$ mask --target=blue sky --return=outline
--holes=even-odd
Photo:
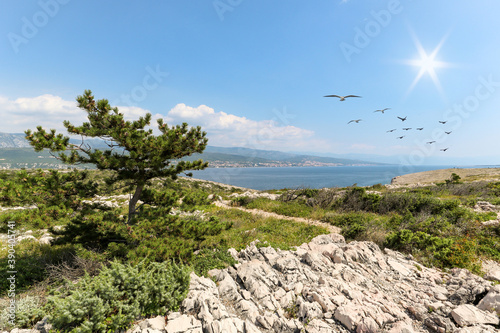
[[[446,157],[469,162],[499,164],[500,46],[498,42],[500,3],[496,1],[351,0],[347,1],[266,1],[262,0],[124,1],[65,0],[5,1],[1,2],[0,21],[0,132],[18,133],[38,125],[63,131],[62,121],[66,119],[78,124],[85,120],[85,113],[75,107],[75,97],[90,88],[97,98],[106,98],[131,119],[148,112],[173,124],[201,125],[207,132],[210,146],[233,146],[286,151],[304,151],[328,154],[353,154],[398,155],[401,163],[426,164]],[[341,101],[323,95],[362,95]],[[353,119],[363,119],[358,123],[346,124]],[[382,114],[373,110],[391,108]],[[404,123],[396,117],[408,117]]]

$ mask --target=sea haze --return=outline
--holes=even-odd
[[[291,167],[269,168],[265,167],[249,168],[210,168],[205,170],[193,172],[193,178],[207,180],[258,190],[262,190],[305,187],[310,188],[341,187],[349,186],[356,184],[359,186],[370,186],[376,184],[389,184],[392,178],[401,175],[425,171],[456,167],[456,165],[425,166],[397,165],[389,165],[385,166],[350,166],[328,167]]]

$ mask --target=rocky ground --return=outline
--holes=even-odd
[[[463,269],[456,269],[446,272],[425,267],[416,262],[412,258],[388,249],[382,250],[372,242],[346,242],[336,229],[330,229],[331,234],[319,236],[293,251],[276,250],[256,241],[240,252],[229,250],[238,264],[223,270],[213,270],[209,272],[212,278],[198,277],[192,272],[190,290],[179,311],[139,322],[127,333],[165,332],[172,333],[189,332],[193,333],[252,332],[357,332],[389,332],[393,333],[432,332],[487,333],[500,331],[500,266],[494,262],[483,264],[484,278],[474,275]],[[51,325],[42,320],[33,330],[13,329],[13,333],[34,332],[47,332]],[[485,211],[496,208],[485,202],[479,202],[475,209]],[[216,199],[216,204],[228,208],[230,202]],[[239,195],[251,196],[266,195],[250,191]],[[249,210],[256,214],[273,214],[268,212]],[[304,219],[307,224],[316,222]],[[43,233],[42,238],[50,236]]]
[[[141,322],[128,332],[166,332],[170,333],[191,332],[348,332],[462,332],[500,332],[500,284],[482,278],[462,269],[454,269],[447,273],[421,266],[410,258],[391,250],[381,250],[372,242],[356,242],[346,243],[340,234],[320,235],[293,251],[282,251],[267,247],[260,247],[257,242],[239,252],[229,250],[239,263],[227,269],[209,271],[215,281],[192,274],[189,294],[184,301],[180,312],[170,313],[166,318],[160,317]]]
[[[496,282],[486,280],[463,269],[454,269],[447,273],[421,266],[411,258],[387,249],[383,251],[372,242],[356,242],[346,243],[341,235],[334,233],[315,237],[310,243],[302,245],[293,251],[283,251],[261,246],[257,241],[240,252],[229,250],[239,263],[225,270],[213,270],[209,272],[213,279],[191,275],[190,290],[179,311],[139,322],[127,333],[166,332],[170,333],[275,332],[357,332],[380,332],[401,333],[424,332],[491,333],[500,331],[500,285]],[[43,320],[31,332],[46,332],[51,327]],[[30,332],[30,330],[12,330],[16,333]]]

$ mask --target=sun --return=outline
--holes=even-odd
[[[423,72],[427,72],[429,75],[434,76],[435,72],[435,68],[438,68],[440,64],[438,61],[435,61],[435,56],[425,54],[422,59],[418,60],[415,61],[417,66],[419,66]]]
[[[418,67],[419,71],[413,82],[408,90],[407,95],[410,93],[420,80],[424,74],[428,74],[441,95],[444,97],[444,92],[436,72],[436,69],[446,67],[448,67],[448,63],[441,61],[436,59],[439,51],[446,39],[446,35],[442,38],[439,44],[435,47],[433,51],[429,53],[425,51],[421,44],[419,40],[411,30],[413,39],[419,55],[420,59],[410,60],[406,61],[407,64]]]

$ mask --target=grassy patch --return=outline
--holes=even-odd
[[[257,198],[248,203],[246,207],[250,209],[260,209],[265,211],[272,212],[282,215],[296,217],[308,217],[313,213],[313,208],[303,203],[293,202],[284,202],[262,198]]]
[[[76,251],[72,245],[58,246],[40,245],[38,242],[26,240],[20,242],[15,247],[15,269],[18,273],[16,275],[16,291],[21,292],[30,288],[42,281],[47,277],[47,269],[50,266],[72,261]],[[7,277],[9,276],[8,255],[7,243],[2,243],[0,253],[0,287],[1,295],[4,296],[9,288]]]
[[[273,218],[265,218],[235,209],[228,210],[219,210],[213,213],[222,221],[229,221],[233,223],[233,227],[216,236],[208,237],[202,245],[213,247],[222,244],[223,246],[235,248],[239,250],[244,248],[253,241],[258,239],[262,242],[266,242],[270,245],[276,248],[287,249],[300,245],[305,242],[308,242],[317,235],[330,233],[326,228],[311,225],[304,223]]]

